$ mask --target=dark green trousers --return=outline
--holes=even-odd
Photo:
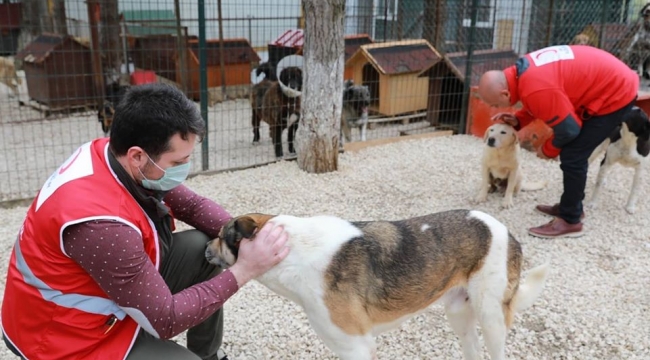
[[[222,343],[223,325],[223,310],[220,309],[200,324],[188,330],[187,335],[187,348],[171,340],[161,340],[154,337],[142,330],[139,335],[127,359],[132,360],[147,360],[154,359],[159,360],[176,359],[180,360],[191,359],[195,360],[202,359],[218,360],[225,355],[219,350]],[[205,259],[205,253],[206,243],[211,240],[208,236],[196,229],[173,233],[172,243],[167,246],[161,262],[160,271],[173,295],[195,284],[202,282],[219,274],[221,270],[217,267],[208,263]]]

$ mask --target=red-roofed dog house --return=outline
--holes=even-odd
[[[417,77],[421,72],[440,60],[441,56],[426,40],[407,40],[402,41],[361,45],[357,51],[347,60],[346,66],[351,68],[354,83],[368,85],[371,95],[370,111],[386,116],[390,116],[425,110],[427,106],[429,79],[425,77]]]
[[[269,54],[269,61],[274,67],[283,57],[294,54],[302,55],[304,40],[304,34],[302,29],[292,29],[286,31],[277,38],[267,45]],[[347,61],[358,50],[361,45],[374,43],[368,34],[353,34],[344,36],[344,61]],[[344,74],[344,80],[352,79],[352,69],[345,65]]]

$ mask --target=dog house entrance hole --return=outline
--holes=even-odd
[[[367,86],[369,90],[370,94],[370,107],[377,109],[379,105],[379,79],[380,79],[378,71],[369,63],[368,63],[363,66],[362,71],[362,84]]]

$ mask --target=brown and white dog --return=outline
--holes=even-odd
[[[587,206],[594,208],[598,203],[602,186],[605,182],[606,175],[615,164],[634,168],[634,177],[625,208],[630,215],[636,211],[636,204],[642,180],[650,163],[650,123],[648,116],[643,110],[635,106],[626,117],[621,125],[615,129],[612,133],[592,154],[589,159],[590,164],[604,152],[605,156],[601,162],[593,194]]]
[[[11,89],[12,93],[11,96],[19,97],[19,93],[18,86],[22,85],[22,81],[17,74],[14,63],[11,59],[4,57],[0,57],[0,83],[4,84]]]
[[[489,193],[497,191],[505,191],[502,206],[506,208],[513,206],[513,196],[517,194],[520,190],[529,191],[538,190],[544,188],[548,182],[524,182],[520,162],[520,153],[521,149],[517,132],[512,126],[504,123],[497,123],[492,125],[486,130],[483,140],[485,144],[483,156],[481,164],[481,181],[478,194],[475,201],[479,203],[486,201]]]
[[[256,231],[268,222],[283,227],[289,236],[289,256],[256,280],[278,294],[300,305],[304,310],[312,327],[328,348],[345,360],[377,360],[375,336],[397,327],[403,322],[427,309],[432,304],[443,304],[452,328],[460,339],[465,359],[471,360],[480,359],[482,351],[476,327],[477,321],[481,326],[487,349],[492,360],[504,360],[507,330],[512,326],[514,315],[532,305],[543,289],[549,266],[545,263],[529,271],[524,282],[520,283],[522,256],[521,244],[512,236],[504,224],[486,213],[467,210],[453,210],[397,221],[371,221],[351,222],[332,216],[297,217],[286,215],[247,214],[234,218],[223,227],[218,238],[207,244],[206,260],[225,269],[237,262],[239,241],[243,238],[254,238]]]

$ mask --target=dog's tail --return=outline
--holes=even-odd
[[[522,181],[521,190],[524,191],[534,191],[542,189],[547,186],[548,182],[549,181],[544,181],[530,182]]]
[[[520,283],[512,301],[512,309],[516,312],[521,312],[532,306],[543,290],[550,267],[548,263],[544,263],[528,271],[528,272],[523,283]]]

